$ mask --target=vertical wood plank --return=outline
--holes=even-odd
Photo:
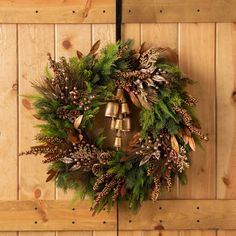
[[[18,126],[17,122],[18,118],[17,113],[17,98],[18,94],[17,77],[17,29],[15,24],[0,24],[0,80],[1,84],[0,89],[0,135],[0,172],[2,177],[0,180],[0,190],[1,188],[0,200],[16,200],[18,193],[18,183],[17,168],[18,162],[17,158],[17,153],[18,145],[17,147]],[[0,236],[15,236],[18,234],[13,232],[11,233],[4,232],[0,232]]]
[[[236,163],[235,157],[236,153],[236,110],[235,95],[233,94],[236,90],[236,67],[235,69],[236,61],[236,24],[222,23],[217,25],[217,58],[216,62],[217,68],[216,72],[217,78],[217,132],[218,136],[217,141],[217,168],[218,172],[217,185],[217,198],[236,198],[236,175],[235,171]]]
[[[100,48],[104,47],[107,43],[114,43],[115,41],[115,25],[113,24],[93,24],[92,27],[92,43],[94,43],[98,40],[101,40],[101,43]]]
[[[178,44],[178,24],[174,23],[161,23],[159,24],[142,24],[141,27],[141,32],[142,30],[141,36],[141,40],[142,42],[146,42],[154,46],[163,47],[169,47],[172,49],[177,50]]]
[[[203,144],[204,146],[204,151],[200,148],[197,149],[196,153],[193,153],[192,158],[193,163],[188,173],[189,184],[180,188],[180,198],[214,198],[216,191],[215,181],[216,177],[215,168],[216,142],[215,117],[215,58],[215,24],[204,24],[180,24],[179,33],[179,62],[182,69],[190,78],[197,82],[191,89],[191,93],[199,99],[199,102],[197,108],[197,113],[201,122],[203,131],[209,133],[209,141]]]
[[[76,50],[80,50],[84,54],[88,53],[91,47],[91,25],[87,24],[60,24],[56,25],[55,35],[56,41],[56,57],[57,61],[61,56],[63,56],[67,58],[74,56],[76,56]],[[60,236],[92,236],[92,231],[86,231],[72,232],[66,231],[68,232],[58,232],[57,235]],[[70,200],[72,199],[74,195],[74,191],[69,191],[65,194],[61,189],[57,189],[57,199],[66,199]]]
[[[141,42],[146,42],[152,46],[161,47],[169,47],[174,50],[177,51],[178,45],[178,24],[174,23],[168,23],[166,24],[142,24],[141,27]],[[176,181],[176,183],[171,192],[165,192],[161,193],[160,198],[166,199],[165,198],[171,199],[172,198],[176,198],[178,194],[178,181]],[[178,231],[167,231],[166,233],[165,231],[165,236],[169,236],[178,235]],[[152,236],[158,233],[156,232],[158,231],[151,231],[149,232],[145,232],[145,236]],[[159,234],[161,234],[161,231],[159,231]]]
[[[235,230],[228,230],[226,231],[220,230],[217,232],[217,236],[235,236]]]
[[[192,156],[192,165],[188,173],[188,185],[184,186],[185,187],[180,186],[180,198],[215,198],[216,192],[216,173],[215,169],[216,151],[215,152],[216,147],[215,143],[216,141],[215,118],[215,68],[215,24],[196,24],[180,24],[179,29],[179,63],[181,68],[189,77],[198,82],[190,89],[193,95],[199,98],[198,109],[197,111],[202,124],[203,131],[209,133],[209,142],[204,143],[204,150],[198,149]],[[210,236],[216,235],[215,231],[187,231],[179,233],[182,236],[191,236],[199,235]]]
[[[22,95],[36,94],[30,83],[35,80],[39,80],[43,73],[47,60],[47,52],[54,54],[54,26],[49,24],[47,25],[42,25],[38,24],[36,25],[30,24],[26,25],[19,25],[18,31],[19,35],[18,37],[19,58],[19,93]],[[21,200],[26,199],[54,199],[55,192],[54,183],[45,183],[46,175],[47,165],[43,164],[40,157],[35,157],[21,157],[19,161],[20,188],[19,196]],[[19,97],[19,150],[22,151],[28,150],[30,145],[34,144],[33,139],[38,130],[31,127],[39,123],[33,116],[34,112],[31,101],[24,97]],[[25,233],[21,232],[19,236],[54,236],[55,232],[47,232],[43,233],[29,232]]]
[[[236,162],[235,158],[236,152],[236,109],[235,104],[236,78],[236,67],[235,69],[236,61],[236,24],[226,23],[219,23],[217,26],[217,31],[216,38],[217,36],[216,59],[216,71],[217,105],[217,198],[224,199],[236,199],[236,192],[235,188],[236,184],[236,173],[235,175]],[[217,236],[231,236],[235,235],[235,231],[219,231]]]
[[[139,24],[123,24],[122,27],[123,27],[122,34],[122,39],[125,40],[131,39],[134,40],[134,48],[137,48],[140,44],[141,40],[140,29],[141,25]]]

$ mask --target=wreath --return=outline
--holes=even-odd
[[[116,201],[129,200],[129,206],[133,211],[137,211],[144,200],[148,199],[157,200],[162,189],[170,191],[177,176],[182,184],[187,184],[186,170],[191,164],[190,152],[195,150],[195,144],[200,144],[202,140],[207,140],[207,136],[200,131],[200,126],[194,112],[197,100],[186,91],[186,86],[193,83],[190,79],[183,75],[176,64],[177,56],[170,48],[148,48],[144,42],[138,49],[132,49],[132,40],[110,44],[98,52],[100,41],[96,42],[86,56],[77,50],[77,56],[67,60],[63,57],[57,62],[48,54],[49,64],[46,68],[44,78],[32,84],[37,91],[39,95],[31,96],[36,113],[35,117],[45,122],[38,126],[41,132],[35,137],[41,144],[34,146],[28,151],[21,153],[21,155],[43,155],[43,163],[50,163],[47,181],[55,180],[58,187],[65,190],[74,189],[77,197],[83,198],[88,195],[93,201],[91,208],[94,214],[100,212],[105,206],[109,211]],[[105,145],[106,139],[104,130],[94,135],[94,129],[108,122],[115,139],[109,138],[115,144],[111,146]],[[96,121],[96,117],[102,112],[107,118],[104,122]],[[132,130],[135,130],[127,143],[122,142]],[[132,109],[137,111],[132,114]]]

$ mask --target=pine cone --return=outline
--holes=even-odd
[[[71,110],[67,115],[67,117],[71,123],[74,123],[76,119],[76,117],[77,119],[80,114],[80,111],[78,110]]]
[[[102,152],[98,157],[99,162],[104,165],[106,165],[111,158],[110,154],[107,152]]]
[[[56,112],[58,116],[60,119],[65,119],[63,120],[67,119],[68,115],[68,110],[63,107],[59,107],[57,110],[57,112]]]
[[[102,168],[101,164],[97,163],[92,166],[92,171],[95,176],[98,176],[102,169]]]

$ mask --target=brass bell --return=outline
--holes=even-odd
[[[123,118],[123,127],[122,131],[130,131],[131,129],[131,122],[130,117],[127,117]]]
[[[120,118],[116,119],[115,128],[117,130],[122,130],[123,128],[123,122],[122,115],[120,116],[118,117]]]
[[[111,123],[111,127],[110,125],[111,130],[114,130],[115,128],[116,123],[116,119],[113,117],[112,116]]]
[[[124,91],[123,89],[119,88],[118,87],[116,94],[116,98],[120,101],[124,101],[125,100]]]
[[[121,104],[121,113],[124,114],[130,114],[130,111],[127,103],[125,102]]]
[[[121,148],[122,144],[122,138],[117,136],[115,139],[114,146],[116,148]]]
[[[111,102],[108,102],[106,107],[105,114],[106,117],[114,117],[114,118],[118,116],[119,108],[119,103],[113,101],[109,101]]]

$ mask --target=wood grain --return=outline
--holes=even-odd
[[[18,161],[17,152],[17,134],[18,125],[17,123],[18,119],[17,112],[17,98],[18,94],[17,75],[17,34],[16,25],[1,24],[0,27],[0,80],[1,84],[0,89],[0,135],[0,171],[1,175],[0,182],[0,187],[1,191],[0,196],[0,200],[16,200],[18,196],[18,182],[17,165]],[[1,233],[0,231],[0,236],[16,236],[16,233]]]
[[[236,200],[161,200],[156,204],[150,201],[146,201],[137,215],[132,214],[130,211],[127,211],[127,204],[120,208],[119,213],[119,226],[119,230],[127,230],[120,235],[127,235],[129,230],[147,234],[141,230],[148,230],[151,235],[160,230],[186,230],[193,229],[197,230],[214,229],[229,230],[236,229],[236,224],[235,220],[236,214]],[[62,231],[91,230],[95,230],[94,235],[99,236],[103,233],[109,235],[108,233],[115,234],[116,224],[116,212],[115,208],[110,214],[104,211],[100,215],[92,216],[89,210],[90,203],[85,201],[72,205],[70,201],[56,200],[41,200],[29,201],[0,201],[0,225],[1,231],[14,231],[18,230],[25,231],[35,231],[58,230]],[[181,235],[196,235],[196,231],[184,231]],[[214,235],[214,231],[206,231],[198,234],[204,233],[204,235]],[[171,235],[176,234],[176,232],[165,231],[165,235]],[[96,230],[102,230],[98,233]],[[80,235],[78,231],[76,235]]]
[[[172,23],[162,23],[160,24],[141,24],[141,41],[157,47],[169,47],[177,52],[178,48],[178,24]]]
[[[55,230],[62,231],[65,236],[67,231],[69,230],[73,231],[82,230],[116,230],[116,209],[108,213],[104,211],[94,217],[90,211],[90,202],[85,201],[73,204],[69,201],[57,200],[45,200],[25,201],[21,201],[0,201],[0,227],[1,231],[49,231]],[[83,236],[92,235],[84,232],[77,232],[76,235]],[[42,232],[41,233],[42,236],[47,235]],[[67,235],[72,235],[69,232]],[[49,234],[53,235],[55,234],[51,233]]]
[[[17,199],[17,124],[17,98],[18,94],[17,75],[17,50],[16,37],[17,39],[16,25],[10,25],[4,24],[0,26],[0,45],[1,43],[0,52],[0,80],[1,84],[0,91],[0,101],[1,99],[0,108],[0,151],[1,149],[0,157],[0,173],[4,178],[0,178],[0,187],[1,191],[0,198],[1,200],[12,199]]]
[[[0,6],[0,22],[9,23],[115,23],[115,1],[109,0],[72,0],[64,1],[50,0],[52,1],[42,0],[33,1],[27,0],[2,0]],[[183,22],[236,22],[236,13],[234,10],[236,6],[236,0],[217,0],[213,1],[209,0],[187,0],[161,0],[157,1],[149,0],[127,0],[123,2],[123,23],[132,23]]]
[[[235,155],[236,155],[236,119],[236,109],[235,96],[234,92],[236,91],[236,70],[235,66],[236,62],[236,47],[235,43],[236,37],[236,24],[217,24],[217,58],[216,62],[217,68],[216,72],[217,78],[217,132],[218,136],[217,143],[217,168],[218,172],[217,181],[217,198],[225,198],[229,199],[236,198],[236,191],[235,187],[236,183],[236,175],[234,169],[236,165]]]
[[[124,4],[123,11],[123,22],[128,23],[154,23],[167,22],[171,23],[176,22],[234,22],[236,18],[235,10],[236,0],[223,1],[225,0],[216,0],[212,1],[208,0],[187,0],[189,1],[181,0],[160,0],[156,1],[150,0],[126,0]]]
[[[216,156],[216,141],[215,118],[216,114],[215,107],[215,33],[215,24],[180,24],[179,33],[179,62],[180,66],[184,72],[186,74],[192,79],[197,82],[194,86],[191,86],[190,90],[193,95],[199,98],[197,109],[197,113],[201,122],[203,132],[208,133],[209,141],[203,144],[204,149],[198,148],[197,150],[192,156],[192,165],[189,170],[188,175],[189,180],[188,185],[180,188],[180,198],[215,198],[216,188],[215,182],[216,176]]]
[[[32,88],[31,83],[33,81],[40,80],[47,62],[47,52],[51,52],[54,56],[54,29],[53,25],[19,25],[18,32],[18,45],[19,55],[18,59],[19,67],[19,93],[22,95],[31,95],[37,92]],[[21,200],[30,199],[54,199],[55,193],[54,182],[48,183],[45,182],[47,169],[47,165],[43,164],[40,157],[28,156],[26,157],[21,157],[19,163],[19,169],[20,183],[19,196]],[[19,99],[19,152],[27,150],[34,144],[33,140],[38,130],[33,128],[33,127],[40,122],[33,117],[34,112],[31,101],[27,98],[21,96]],[[41,233],[41,236],[54,236],[54,232],[48,233]],[[27,235],[33,236],[38,234],[30,233]],[[20,233],[20,236],[27,236],[23,233]],[[34,220],[32,219],[30,224],[34,224]]]
[[[51,1],[43,0],[38,0],[34,1],[26,0],[16,0],[10,1],[6,0],[2,0],[0,6],[0,22],[11,23],[9,22],[20,23],[104,23],[115,22],[115,5],[113,0],[71,0],[65,1],[49,0]]]
[[[156,203],[149,201],[145,202],[136,216],[129,211],[127,211],[127,204],[119,208],[119,230],[132,230],[136,231],[143,230],[188,230],[192,229],[196,230],[205,229],[234,229],[235,216],[236,214],[234,206],[234,200],[161,200]],[[180,233],[183,235],[196,235],[194,231],[185,231]],[[215,235],[215,231],[206,231],[203,235]]]
[[[215,105],[215,30],[215,24],[180,24],[179,31],[179,62],[180,66],[189,77],[197,82],[190,90],[193,95],[199,98],[199,102],[197,108],[197,113],[199,116],[202,126],[203,131],[209,134],[209,141],[203,144],[204,149],[198,148],[196,152],[192,156],[192,165],[187,173],[188,177],[188,185],[180,187],[180,192],[179,197],[184,199],[188,198],[195,199],[201,198],[210,199],[215,198],[216,194],[216,141],[215,118],[216,114]],[[217,233],[213,231],[203,232],[206,236],[213,236]],[[191,235],[195,235],[195,232],[181,232],[182,236]]]
[[[81,51],[84,55],[88,53],[91,47],[92,35],[91,37],[92,31],[91,33],[92,28],[91,24],[57,24],[55,29],[56,45],[56,56],[58,60],[60,58],[59,57],[63,56],[67,58],[74,56],[76,56],[76,50],[77,50]]]
[[[217,105],[217,170],[217,198],[234,199],[236,198],[236,193],[235,189],[236,181],[235,168],[236,164],[235,160],[236,150],[236,142],[235,129],[236,115],[235,102],[236,78],[235,80],[236,71],[235,67],[236,59],[236,47],[235,43],[236,37],[236,24],[217,24],[216,45],[216,71]],[[232,236],[236,234],[236,231],[220,231],[217,236]]]

